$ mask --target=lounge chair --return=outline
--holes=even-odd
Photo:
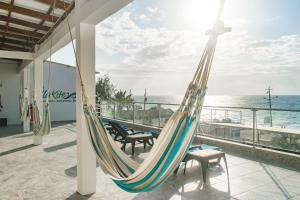
[[[130,135],[144,133],[141,131],[134,131],[134,130],[123,125],[123,124],[116,121],[109,121],[108,124],[110,126],[108,130],[109,130],[110,134],[115,135],[114,139],[117,141],[122,141],[124,140],[126,136]]]
[[[161,132],[155,131],[149,131],[151,132],[148,132],[152,134],[154,138],[158,138],[158,137],[160,133]]]
[[[123,125],[115,121],[109,121],[109,123],[111,126],[112,131],[116,132],[115,133],[115,140],[119,141],[124,145],[120,148],[125,151],[126,145],[127,143],[131,143],[132,145],[132,155],[134,155],[134,151],[136,142],[143,143],[144,145],[144,149],[146,148],[146,144],[148,144],[151,146],[154,144],[153,137],[152,133],[148,132],[138,131],[134,131],[133,129],[129,129]]]
[[[120,142],[124,140],[124,137],[120,133],[119,129],[121,129],[127,132],[127,134],[134,134],[134,133],[133,129],[128,128],[120,123],[113,121],[109,121],[109,122],[105,124],[105,128],[107,129],[111,136],[112,135],[114,138],[114,140],[119,141],[120,141]]]
[[[112,121],[112,120],[108,123],[110,127],[108,128],[109,132],[113,135],[115,135],[115,138],[113,138],[117,141],[124,140],[123,134],[120,134],[118,130],[117,132],[116,129],[121,129],[126,130],[122,132],[126,133],[124,132],[126,131],[129,135],[140,133],[142,133],[153,134],[151,135],[155,138],[159,138],[158,137],[160,133],[161,132],[155,131],[146,131],[148,132],[142,131],[135,131],[131,128],[126,127],[125,125],[116,121]],[[117,139],[120,137],[121,137],[121,139]]]

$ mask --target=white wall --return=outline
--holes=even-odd
[[[0,113],[0,118],[7,118],[8,125],[9,124],[20,124],[19,115],[19,101],[20,79],[20,74],[15,73],[17,69],[17,65],[15,62],[7,60],[1,60],[0,58],[0,85],[2,84],[2,87],[0,86],[0,92],[2,103],[3,108],[1,112]]]
[[[51,74],[50,79],[50,105],[51,121],[58,121],[75,120],[75,103],[76,99],[75,86],[76,68],[56,63],[52,63],[50,73]],[[45,90],[46,91],[48,87],[48,82],[49,62],[44,62],[44,89],[43,96],[45,101],[46,94]]]
[[[56,63],[51,63],[50,95],[50,105],[51,121],[62,121],[75,120],[75,100],[76,102],[75,85],[76,69],[65,65]],[[21,122],[19,119],[19,102],[20,80],[21,76],[17,72],[17,63],[12,61],[0,59],[0,86],[2,82],[2,87],[0,87],[0,92],[3,108],[0,114],[0,118],[8,118],[8,125],[16,124],[20,124]],[[45,91],[48,87],[48,74],[49,70],[48,66],[48,62],[44,62],[44,90],[43,95],[45,100],[46,95]],[[33,71],[32,69],[30,74],[31,80],[31,88],[33,88]],[[32,97],[34,91],[30,91],[30,97]]]

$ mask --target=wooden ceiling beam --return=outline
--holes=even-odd
[[[53,10],[53,5],[51,5],[48,10],[47,13],[48,14],[50,14]],[[39,25],[43,25],[45,21],[46,20],[41,20],[41,23],[40,21]],[[34,32],[37,32],[38,30],[39,29],[35,29]],[[49,30],[48,29],[48,31],[49,31]]]
[[[40,44],[48,38],[55,29],[67,16],[74,8],[75,7],[75,3],[74,0],[71,4],[70,3],[68,8],[66,8],[65,12],[58,20],[51,28],[37,43]]]
[[[31,47],[35,44],[32,43],[28,43],[30,42],[16,40],[8,38],[0,38],[0,42],[5,43],[11,44],[15,44],[21,46],[27,46],[29,48],[33,48]]]
[[[30,38],[30,41],[28,37],[29,36],[25,36],[12,33],[5,32],[1,30],[0,31],[0,35],[7,37],[11,37],[11,38],[23,40],[29,43],[35,44],[37,41],[37,39],[35,38]]]
[[[1,48],[4,49],[8,50],[17,51],[29,52],[30,50],[31,49],[27,49],[22,47],[18,47],[13,45],[5,44],[1,44]]]
[[[28,16],[39,19],[48,21],[53,22],[57,21],[58,17],[50,15],[40,12],[36,11],[21,7],[13,5],[8,4],[6,3],[0,2],[0,9],[7,10],[5,11],[13,12]]]
[[[7,17],[6,26],[7,27],[8,27],[10,22],[11,15],[11,11],[10,10]],[[14,0],[11,0],[10,6],[11,5],[13,5],[14,4]]]
[[[5,58],[0,58],[2,60],[7,60],[16,62],[20,65],[22,62],[22,60],[21,59],[17,59]],[[0,47],[0,49],[1,49],[1,48]]]
[[[67,9],[70,5],[70,4],[66,2],[64,4],[64,2],[60,0],[56,0],[55,7],[63,10]],[[54,0],[35,0],[35,1],[49,5],[53,5]]]
[[[0,30],[2,30],[2,32],[11,32],[23,35],[24,36],[36,38],[38,39],[44,36],[45,35],[40,33],[29,31],[24,30],[17,28],[11,27],[7,27],[3,25],[0,25]]]
[[[10,20],[11,14],[11,12],[9,11],[7,16],[6,25],[6,30],[8,28]],[[14,0],[11,0],[11,3],[9,4],[13,5],[14,4]],[[4,36],[3,34],[2,39],[5,39],[5,35]],[[2,45],[4,43],[2,40]]]
[[[5,21],[5,22],[9,21],[11,23],[23,26],[37,29],[45,31],[47,31],[51,28],[50,27],[34,23],[22,20],[15,18],[11,18],[13,17],[8,18],[7,16],[0,15],[0,21]]]

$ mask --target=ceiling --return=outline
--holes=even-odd
[[[29,52],[33,52],[35,44],[40,44],[48,38],[55,29],[66,16],[66,14],[71,12],[74,8],[74,0],[0,0],[0,50],[18,51]]]

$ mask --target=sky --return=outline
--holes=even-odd
[[[216,18],[219,0],[136,0],[96,26],[96,71],[100,72],[100,77],[108,73],[112,81],[118,89],[131,90],[134,95],[142,95],[146,87],[148,95],[183,95],[195,71],[208,37],[204,32],[212,26]],[[218,41],[214,60],[209,80],[207,94],[212,95],[255,95],[264,94],[267,87],[272,86],[274,94],[279,94],[283,95],[296,94],[300,95],[300,1],[296,0],[226,0],[223,15],[225,26],[232,27],[232,32],[220,36]],[[52,55],[52,60],[70,65],[75,65],[71,44]]]

